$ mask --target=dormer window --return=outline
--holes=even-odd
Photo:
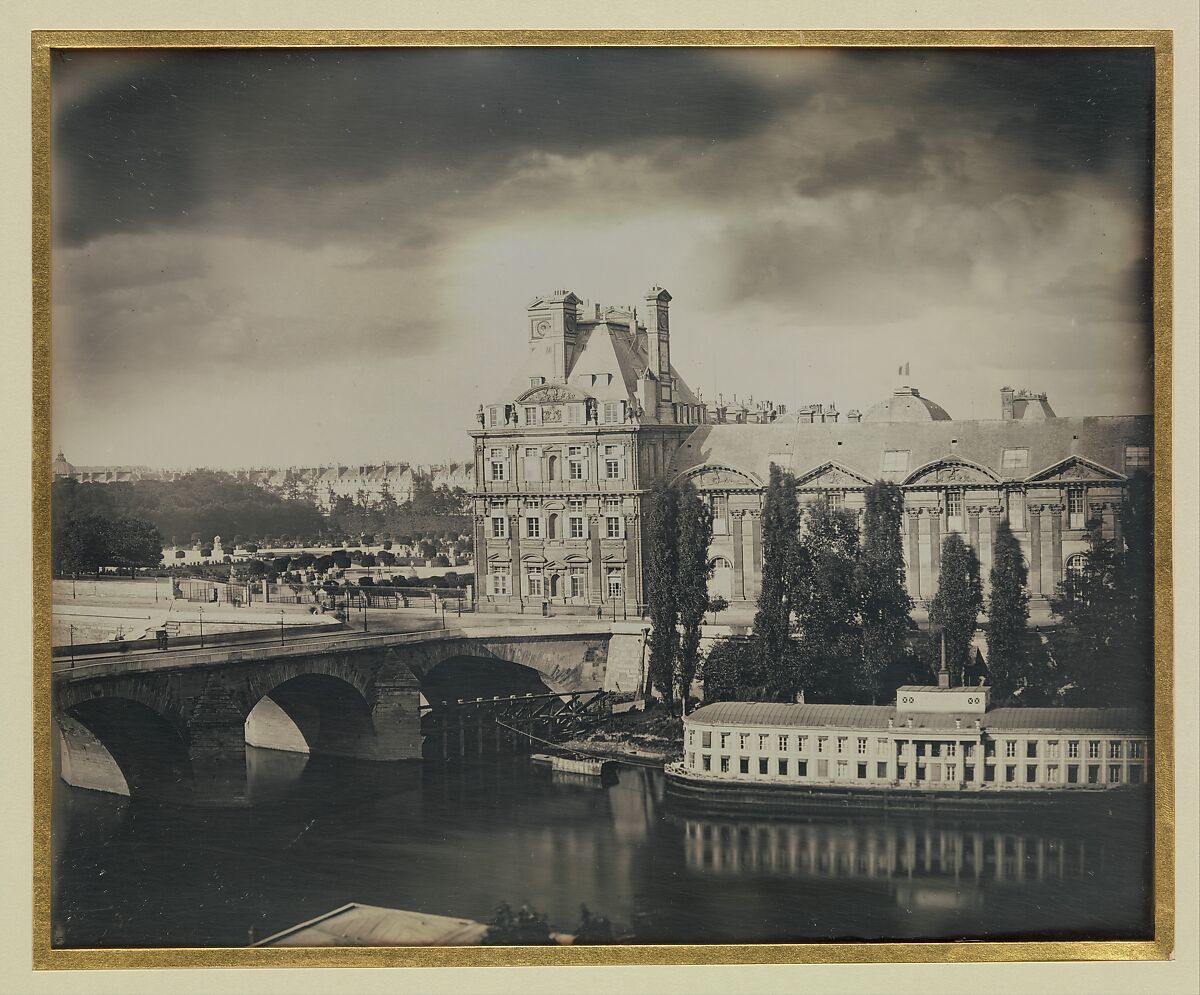
[[[540,386],[544,384],[547,378],[538,376],[539,377],[530,377],[530,386],[535,387]]]

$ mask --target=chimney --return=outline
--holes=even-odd
[[[654,374],[661,378],[669,375],[670,365],[669,338],[669,304],[672,299],[671,295],[663,288],[656,286],[649,289],[645,295],[646,311],[646,341],[649,367]]]
[[[1014,404],[1013,404],[1015,392],[1013,388],[1006,386],[1001,388],[1001,403],[1002,411],[1001,416],[1002,420],[1013,420],[1014,416]]]

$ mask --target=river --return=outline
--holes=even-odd
[[[618,783],[605,786],[538,768],[521,756],[493,756],[463,765],[388,765],[328,760],[249,748],[252,804],[239,810],[179,807],[79,790],[57,782],[54,799],[53,932],[57,946],[240,946],[352,901],[488,921],[499,903],[528,904],[567,932],[577,924],[581,902],[646,942],[757,942],[847,938],[1143,938],[1150,934],[1150,831],[1145,814],[1116,812],[1100,820],[998,813],[966,818],[884,815],[728,819],[677,807],[657,770],[621,766]]]

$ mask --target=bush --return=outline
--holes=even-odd
[[[482,940],[483,945],[551,945],[556,942],[551,938],[549,927],[544,916],[524,906],[515,914],[507,903],[502,903],[498,908]]]

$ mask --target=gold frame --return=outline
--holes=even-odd
[[[32,35],[33,299],[32,388],[34,813],[33,966],[36,970],[255,967],[398,967],[790,964],[795,963],[962,963],[1042,961],[1166,960],[1172,957],[1175,938],[1175,851],[1173,674],[1172,467],[1172,178],[1173,36],[1170,30],[890,31],[704,30],[124,31],[34,31]],[[230,48],[327,47],[642,46],[681,47],[1144,47],[1155,52],[1155,94],[1153,324],[1154,351],[1155,737],[1153,939],[1138,941],[825,942],[785,944],[696,944],[581,947],[95,948],[54,949],[51,944],[51,796],[52,792],[50,498],[51,474],[50,163],[50,61],[53,48]]]

